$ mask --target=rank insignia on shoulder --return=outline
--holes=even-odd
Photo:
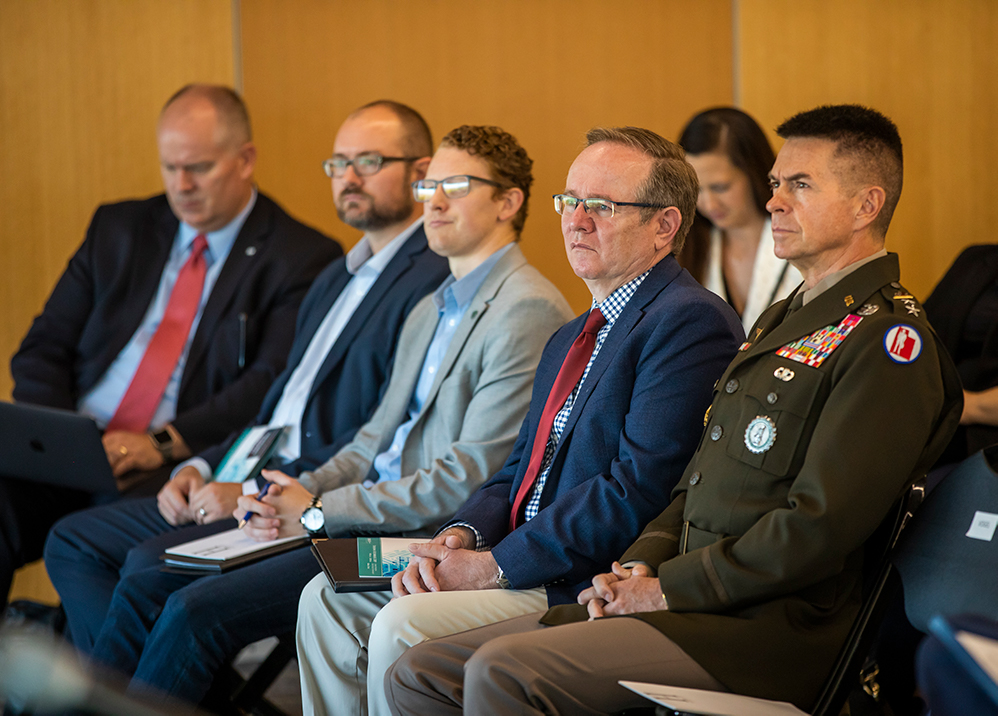
[[[894,326],[885,333],[883,344],[889,358],[897,363],[906,364],[915,361],[920,355],[922,348],[922,339],[918,331],[910,326],[899,324]]]
[[[821,329],[803,338],[786,345],[777,350],[776,354],[782,357],[814,367],[819,367],[822,363],[841,343],[856,326],[864,319],[860,316],[850,313],[837,325]]]
[[[857,309],[856,313],[861,316],[869,316],[875,313],[879,310],[879,306],[875,304],[867,303]]]
[[[915,300],[912,298],[908,299],[905,299],[902,301],[908,313],[917,317],[921,311],[921,309],[917,307]]]
[[[754,454],[760,454],[769,450],[775,442],[776,436],[776,427],[774,422],[767,416],[757,416],[748,423],[745,433],[744,440],[746,448]]]

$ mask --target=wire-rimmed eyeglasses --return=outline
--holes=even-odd
[[[555,212],[559,214],[573,213],[581,203],[585,212],[594,214],[601,218],[612,218],[616,212],[616,207],[625,206],[630,206],[646,208],[667,208],[667,205],[633,202],[614,201],[598,198],[592,198],[584,199],[564,194],[553,194]]]
[[[467,196],[470,192],[472,180],[500,188],[505,188],[500,183],[487,179],[470,175],[456,175],[440,180],[422,179],[411,184],[415,201],[422,203],[430,201],[439,185],[447,198],[455,199]]]

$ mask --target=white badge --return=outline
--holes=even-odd
[[[767,416],[757,416],[747,426],[744,439],[746,447],[755,454],[759,454],[769,450],[775,442],[776,434],[776,427],[773,421]]]
[[[974,515],[971,526],[966,534],[967,537],[984,541],[991,541],[998,526],[998,514],[990,513],[981,511],[977,511]]]

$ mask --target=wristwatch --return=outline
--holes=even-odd
[[[512,589],[510,582],[506,577],[502,567],[497,565],[498,569],[498,573],[496,576],[495,581],[500,589]]]
[[[179,440],[179,435],[174,427],[168,424],[159,431],[147,433],[154,447],[159,451],[163,458],[165,463],[172,460],[174,447]]]
[[[311,536],[316,537],[324,536],[324,525],[325,521],[322,509],[322,503],[319,495],[314,495],[309,505],[303,512],[300,518],[300,522],[305,529]]]

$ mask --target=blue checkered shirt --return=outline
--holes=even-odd
[[[540,472],[525,508],[524,517],[527,522],[538,514],[544,486],[549,475],[554,454],[567,423],[578,394],[590,371],[606,338],[631,298],[650,272],[649,270],[619,287],[601,303],[594,298],[591,309],[599,309],[605,318],[606,322],[597,335],[595,346],[581,378],[559,412],[556,414],[542,460]],[[448,527],[463,526],[472,530],[476,534],[476,551],[485,551],[489,548],[479,531],[466,522],[457,522]],[[524,454],[529,458],[530,450],[528,446],[524,446]]]

